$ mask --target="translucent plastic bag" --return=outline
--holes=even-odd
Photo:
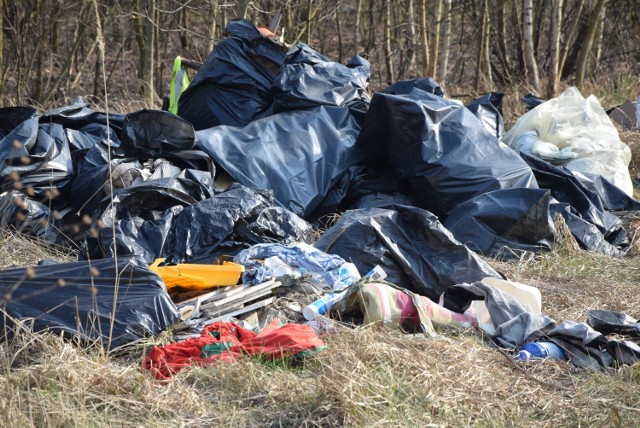
[[[519,118],[515,125],[505,134],[504,142],[515,149],[520,136],[527,131],[536,131],[541,141],[557,146],[561,152],[574,154],[575,158],[569,160],[564,166],[573,171],[601,175],[632,196],[633,188],[628,168],[631,158],[630,148],[621,141],[617,131],[596,97],[592,95],[585,99],[576,88],[571,87],[558,97],[541,104]]]

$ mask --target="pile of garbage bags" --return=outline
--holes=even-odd
[[[58,330],[86,340],[108,340],[109,348],[159,332],[182,316],[164,292],[161,279],[146,267],[162,258],[166,264],[214,262],[224,255],[247,265],[246,284],[268,280],[257,254],[280,255],[289,272],[324,276],[347,263],[359,273],[334,283],[364,291],[378,290],[364,274],[379,266],[396,291],[382,293],[416,303],[416,317],[408,317],[430,332],[427,320],[439,313],[431,303],[444,299],[442,318],[463,325],[471,296],[491,296],[491,289],[477,283],[502,276],[478,255],[509,258],[549,250],[555,238],[554,215],[560,215],[584,249],[622,257],[631,243],[621,222],[612,211],[637,210],[628,170],[630,153],[594,96],[584,99],[575,88],[534,108],[505,133],[500,93],[486,94],[468,104],[445,98],[443,89],[430,77],[401,81],[371,96],[368,90],[370,64],[358,55],[342,66],[304,44],[287,47],[244,20],[232,20],[227,27],[227,38],[217,45],[178,100],[177,114],[152,109],[117,115],[92,111],[81,97],[67,107],[41,114],[29,107],[0,108],[0,223],[51,244],[78,249],[79,262],[0,272],[6,297],[3,309],[12,323],[4,322],[5,336],[15,329],[17,320],[34,319],[35,328]],[[288,248],[295,243],[311,244],[337,266],[313,273],[305,263],[293,263]],[[366,304],[347,300],[353,291],[332,289],[345,302],[345,315]],[[67,307],[73,296],[82,316],[72,317]],[[339,215],[339,220],[325,229],[326,214]],[[47,284],[45,299],[29,288]],[[53,276],[62,278],[75,287],[57,287]],[[553,324],[539,320],[527,333]],[[28,276],[15,291],[10,283]],[[106,273],[93,282],[94,268]],[[502,343],[516,344],[515,339],[502,337]],[[110,314],[106,309],[111,304],[120,309]]]

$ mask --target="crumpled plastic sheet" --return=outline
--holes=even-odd
[[[616,367],[627,364],[632,365],[640,362],[640,346],[630,341],[621,341],[609,339],[586,324],[568,320],[558,324],[552,318],[530,312],[509,294],[480,282],[470,284],[461,284],[450,287],[444,293],[444,307],[456,312],[464,312],[470,305],[473,300],[484,300],[491,317],[492,322],[496,328],[492,338],[499,346],[516,349],[529,342],[537,340],[550,341],[563,348],[570,361],[579,367],[594,369]]]
[[[483,95],[467,104],[466,108],[470,110],[481,122],[485,128],[500,140],[502,139],[504,132],[504,127],[502,105],[502,100],[504,96],[504,93],[496,92],[491,92]]]
[[[298,245],[266,244],[257,244],[237,254],[234,258],[234,262],[249,267],[243,275],[243,283],[252,283],[257,284],[273,277],[273,270],[267,266],[262,265],[256,262],[272,257],[276,257],[289,266],[297,269],[304,274],[321,274],[335,272],[345,263],[345,260],[339,256],[325,253],[313,247],[308,248]]]

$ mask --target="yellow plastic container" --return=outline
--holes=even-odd
[[[149,269],[157,274],[163,279],[168,291],[176,287],[186,290],[201,290],[216,287],[235,285],[239,282],[241,274],[245,271],[244,266],[236,263],[226,261],[219,264],[180,264],[161,266],[165,259],[156,259]]]

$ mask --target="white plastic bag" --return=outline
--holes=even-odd
[[[575,154],[575,158],[568,161],[564,166],[573,171],[601,175],[623,190],[629,195],[633,196],[633,188],[628,168],[631,158],[631,152],[628,146],[621,141],[617,131],[596,97],[592,95],[585,99],[576,88],[571,87],[558,97],[541,104],[519,118],[516,123],[504,136],[504,142],[516,150],[518,138],[526,131],[536,131],[540,139],[544,142],[553,144],[562,152]]]

